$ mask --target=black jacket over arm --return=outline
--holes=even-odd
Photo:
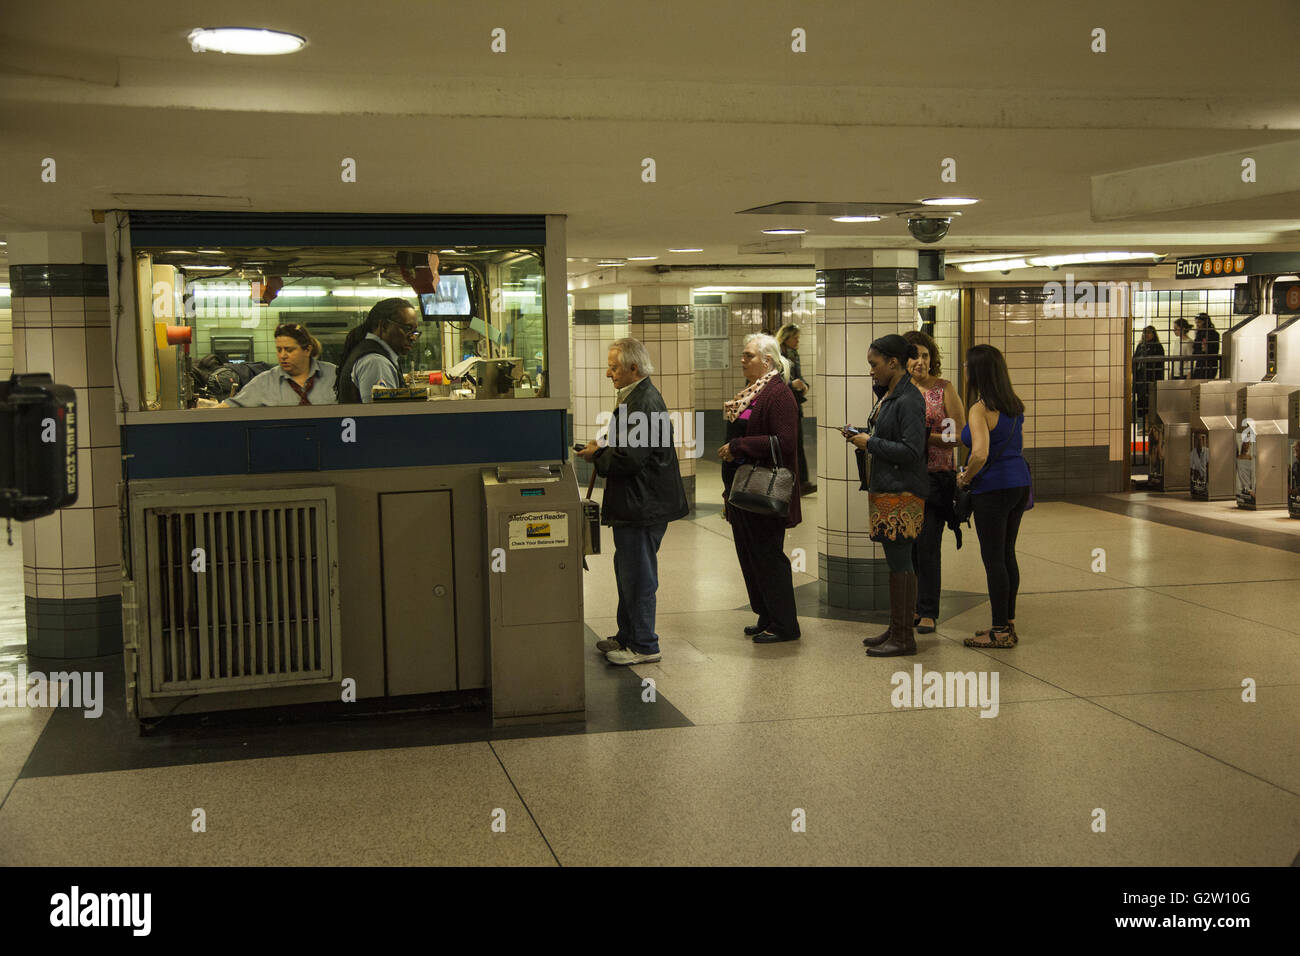
[[[592,462],[597,473],[606,480],[602,511],[602,523],[608,526],[645,527],[685,517],[689,511],[666,407],[661,395],[649,379],[644,378],[615,412],[609,424],[608,446],[598,451]]]

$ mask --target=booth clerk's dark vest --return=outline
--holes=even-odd
[[[393,359],[382,344],[369,339],[364,340],[348,354],[338,372],[335,385],[337,401],[342,404],[363,402],[359,390],[352,377],[352,370],[359,359],[368,354],[378,354],[391,364]],[[397,383],[403,382],[400,369],[393,364]]]

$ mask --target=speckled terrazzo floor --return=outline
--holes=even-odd
[[[1020,646],[1003,652],[966,649],[960,640],[989,618],[976,548],[945,549],[945,618],[912,659],[871,661],[862,652],[863,616],[816,609],[816,509],[787,542],[808,552],[810,573],[797,575],[805,638],[796,644],[755,647],[739,631],[751,622],[727,527],[715,510],[671,526],[660,555],[659,622],[664,658],[608,684],[586,733],[404,735],[278,755],[261,739],[256,755],[177,745],[172,756],[115,768],[112,761],[62,766],[51,748],[73,731],[51,721],[50,710],[0,709],[0,862],[15,864],[505,864],[510,865],[797,864],[1287,865],[1300,849],[1300,562],[1296,551],[1178,526],[1176,508],[1151,521],[1080,503],[1042,502],[1027,519],[1021,537]],[[977,708],[894,708],[892,675],[918,665],[925,671],[999,673],[998,716],[982,719]],[[21,552],[0,551],[0,669],[21,669]],[[614,591],[611,558],[592,558],[586,596],[590,634],[611,633]],[[701,461],[700,488],[717,484],[716,468]],[[656,701],[643,701],[642,677],[656,681]],[[1105,549],[1106,571],[1093,572],[1094,548]],[[1254,682],[1256,702],[1243,702],[1243,681]],[[195,809],[202,809],[207,832],[192,830]],[[1106,832],[1093,832],[1098,809],[1105,812]]]

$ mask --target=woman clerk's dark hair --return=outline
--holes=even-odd
[[[986,409],[1015,417],[1024,413],[1024,403],[1014,392],[1004,357],[998,349],[988,344],[980,344],[972,347],[967,353],[967,385],[966,404],[968,408],[977,401],[983,401]]]
[[[377,333],[380,326],[384,321],[399,322],[398,316],[407,309],[414,309],[413,305],[405,299],[396,297],[381,300],[372,306],[365,320],[358,326],[349,331],[343,344],[342,355],[344,359],[354,350],[369,333]]]

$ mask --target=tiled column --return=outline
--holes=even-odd
[[[643,286],[631,288],[629,294],[629,322],[628,335],[639,340],[646,346],[656,370],[652,377],[655,385],[661,393],[670,414],[679,412],[683,434],[675,435],[682,479],[689,505],[694,511],[696,461],[703,447],[703,435],[696,422],[694,384],[694,340],[691,319],[691,295],[688,287]],[[686,448],[685,442],[694,439],[694,448]]]
[[[75,388],[78,414],[78,499],[73,505],[22,527],[28,655],[40,658],[75,658],[107,655],[121,651],[120,540],[116,488],[121,472],[118,427],[115,420],[113,359],[108,310],[108,279],[102,233],[9,233],[9,275],[13,305],[15,372],[49,372],[56,383]]]
[[[888,569],[881,546],[869,539],[867,492],[860,490],[853,448],[837,431],[842,424],[866,425],[873,401],[866,350],[875,338],[915,328],[917,252],[890,250],[824,250],[816,255],[818,299],[814,401],[817,423],[819,593],[822,601],[833,607],[867,609],[888,607]]]
[[[576,292],[574,296],[571,379],[574,441],[582,444],[596,437],[599,426],[597,420],[600,412],[613,412],[615,394],[612,384],[606,377],[608,349],[612,342],[628,335],[627,294],[593,293]],[[584,493],[593,469],[591,465],[575,457],[574,461],[578,479]]]

